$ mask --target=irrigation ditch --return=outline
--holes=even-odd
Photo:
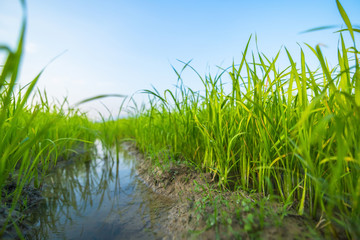
[[[70,161],[59,161],[44,179],[41,188],[35,188],[28,185],[22,191],[22,200],[27,199],[26,209],[21,204],[16,207],[12,215],[17,227],[11,223],[1,239],[17,239],[20,235],[26,239],[173,239],[278,239],[306,239],[321,238],[322,232],[315,230],[315,223],[278,204],[258,194],[252,194],[241,191],[225,191],[218,188],[217,180],[208,173],[204,173],[190,165],[174,161],[165,161],[166,153],[159,154],[157,163],[146,157],[137,149],[134,142],[123,142],[118,153],[115,149],[103,151],[101,144],[97,143],[96,155],[85,152],[74,154]],[[2,206],[0,221],[5,220],[8,215],[7,210]],[[13,184],[8,184],[7,190],[11,191]]]
[[[48,175],[43,178],[41,189],[34,189],[34,193],[29,195],[26,187],[21,199],[38,196],[32,207],[26,209],[16,208],[12,214],[13,220],[15,215],[20,216],[14,220],[15,224],[10,224],[1,239],[17,239],[22,237],[27,239],[159,239],[168,235],[162,226],[165,221],[166,213],[172,203],[168,198],[155,193],[138,179],[135,167],[136,161],[133,156],[129,155],[124,151],[107,150],[103,152],[97,141],[96,155],[87,153],[88,157],[76,156],[71,160],[57,162],[57,166],[49,171]],[[9,216],[3,214],[4,219]]]

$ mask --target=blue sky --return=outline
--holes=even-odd
[[[272,58],[283,45],[296,57],[299,51],[298,43],[306,42],[313,46],[320,43],[328,47],[323,49],[331,64],[336,64],[336,50],[338,35],[329,30],[300,34],[303,30],[326,25],[343,25],[334,0],[309,0],[295,1],[275,0],[271,1],[199,0],[168,1],[162,0],[131,0],[126,1],[118,0],[66,0],[58,1],[32,0],[27,2],[28,8],[28,25],[26,39],[26,52],[22,68],[21,83],[29,82],[51,59],[65,51],[63,55],[47,67],[37,86],[41,89],[46,89],[48,96],[61,99],[67,95],[71,104],[88,97],[100,94],[114,93],[130,95],[142,89],[148,89],[154,86],[160,91],[173,87],[177,79],[170,65],[179,69],[183,66],[176,60],[188,61],[193,59],[192,64],[202,75],[209,72],[217,73],[217,66],[227,67],[234,61],[239,62],[250,34],[257,35],[259,50]],[[15,46],[20,26],[21,12],[18,0],[0,0],[0,42]],[[360,0],[343,0],[341,2],[353,24],[360,24]],[[202,90],[201,81],[189,70],[184,75],[184,83],[195,90]],[[111,98],[103,101],[115,114],[121,99]],[[85,105],[84,110],[95,109],[103,111],[99,103]],[[287,61],[284,53],[279,62],[285,66]],[[135,99],[139,102],[147,100],[138,94]],[[250,49],[255,50],[254,40]],[[310,63],[312,53],[308,52]]]

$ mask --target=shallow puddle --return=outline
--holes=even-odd
[[[46,199],[34,217],[36,224],[29,239],[158,239],[165,236],[162,225],[166,219],[166,214],[172,203],[170,200],[155,193],[150,189],[136,176],[134,156],[129,155],[123,151],[107,159],[100,158],[87,162],[79,162],[55,169],[47,178],[45,182],[46,186],[43,193]]]

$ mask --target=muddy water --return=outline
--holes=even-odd
[[[47,177],[45,184],[44,195],[46,199],[34,217],[35,227],[29,239],[158,239],[166,236],[162,226],[166,218],[166,213],[172,204],[170,200],[156,194],[138,179],[135,169],[135,158],[122,151],[117,154],[113,154],[105,160],[103,156],[88,162],[79,161],[57,169]]]

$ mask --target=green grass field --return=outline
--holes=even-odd
[[[163,93],[153,90],[143,91],[151,96],[150,107],[137,109],[126,119],[95,124],[77,109],[69,107],[66,101],[59,105],[49,103],[45,93],[35,92],[35,85],[41,73],[26,86],[20,89],[17,83],[24,42],[25,18],[17,48],[13,50],[4,45],[0,46],[0,50],[6,53],[7,59],[1,68],[0,83],[0,191],[9,178],[15,179],[17,187],[13,197],[14,204],[18,201],[22,188],[33,181],[38,188],[41,184],[41,178],[50,166],[55,164],[59,157],[66,159],[71,152],[84,144],[91,148],[91,144],[97,137],[109,145],[125,138],[133,138],[142,151],[149,154],[166,152],[173,158],[194,163],[205,171],[211,172],[223,189],[241,189],[278,197],[284,205],[293,204],[300,215],[305,214],[312,216],[322,226],[334,232],[335,226],[342,228],[350,239],[360,237],[360,142],[360,69],[355,37],[360,31],[354,28],[338,0],[337,7],[347,28],[339,33],[338,65],[330,69],[320,47],[307,46],[318,59],[320,68],[312,69],[308,65],[304,51],[300,50],[301,59],[298,64],[287,50],[269,58],[260,52],[252,53],[248,52],[249,41],[244,50],[242,60],[215,76],[198,74],[205,91],[201,93],[183,86],[180,72],[176,91],[167,90]],[[277,61],[280,54],[286,54],[290,65],[283,69],[278,69]],[[232,90],[226,93],[221,78],[228,73],[232,81]],[[349,34],[353,45],[345,46],[344,34]],[[183,69],[191,69],[197,73],[187,62]],[[38,101],[31,101],[33,95],[37,96]]]

